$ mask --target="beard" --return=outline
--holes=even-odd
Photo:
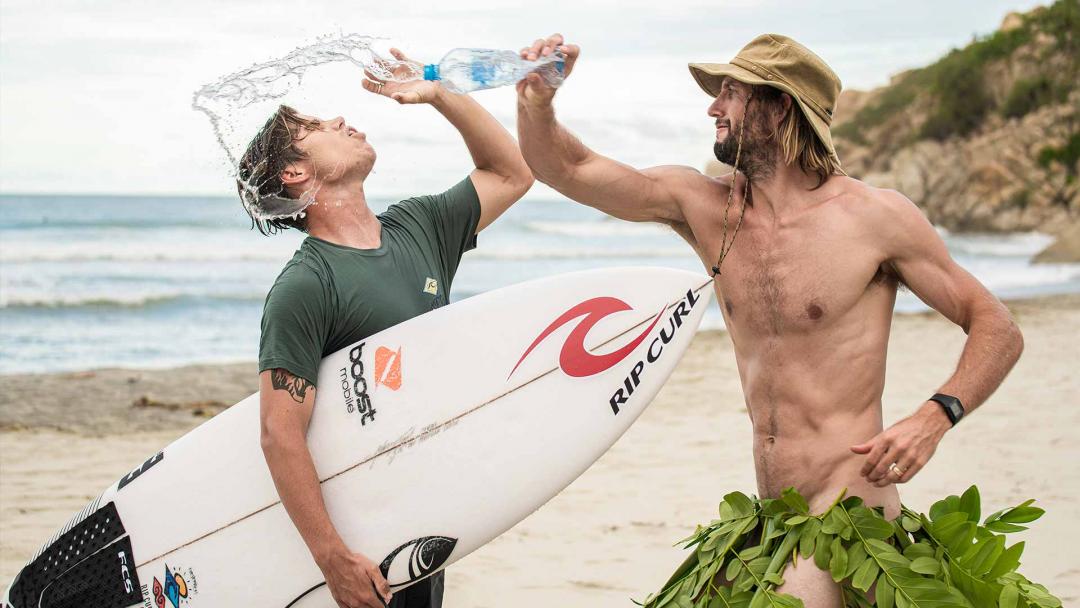
[[[742,172],[751,180],[764,180],[775,172],[778,149],[774,137],[766,130],[764,118],[756,111],[756,104],[740,124],[730,124],[727,136],[721,141],[715,142],[713,148],[714,156],[719,162],[729,165]],[[740,136],[742,140],[741,155],[738,150]],[[737,154],[739,166],[735,167]]]

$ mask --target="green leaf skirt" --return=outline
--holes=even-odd
[[[980,492],[974,485],[960,496],[950,496],[934,504],[927,515],[902,507],[901,515],[892,521],[886,520],[880,508],[867,508],[860,498],[840,496],[822,515],[811,515],[807,501],[790,487],[777,499],[756,499],[739,492],[726,495],[719,507],[719,518],[679,542],[692,552],[659,592],[648,597],[643,604],[646,608],[802,608],[803,602],[793,595],[777,592],[788,564],[809,559],[841,585],[845,606],[893,608],[972,608],[1061,607],[1062,603],[1045,588],[1017,573],[1024,542],[1007,546],[1005,534],[1021,531],[1045,512],[1029,500],[1017,506],[994,513],[980,523]]]

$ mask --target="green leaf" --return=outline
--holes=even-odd
[[[841,510],[837,508],[831,508],[826,514],[823,520],[822,529],[823,532],[833,535],[839,534],[847,525],[841,513]]]
[[[924,577],[906,568],[898,568],[889,570],[888,574],[896,589],[895,598],[897,606],[948,608],[970,608],[970,603],[956,590],[951,588],[943,582],[937,579]]]
[[[756,545],[742,550],[738,554],[739,558],[748,562],[760,556],[763,550],[763,545]]]
[[[1019,600],[1019,591],[1015,585],[1004,585],[998,599],[998,608],[1017,608]]]
[[[1042,509],[1037,507],[1027,506],[1020,506],[1007,510],[1001,517],[1002,521],[1015,524],[1020,523],[1028,523],[1038,519],[1046,512]]]
[[[985,527],[991,531],[1001,533],[1010,533],[1023,531],[1028,529],[1027,527],[1000,521],[995,521],[985,525]]]
[[[974,576],[965,568],[955,560],[947,561],[947,579],[953,587],[961,592],[977,606],[993,606],[997,601],[1000,591],[998,585]]]
[[[891,524],[874,511],[863,507],[852,509],[849,515],[855,528],[863,538],[872,538],[884,540],[892,536],[894,530]]]
[[[763,575],[762,580],[777,586],[784,584],[784,581],[780,574],[767,572]]]
[[[982,577],[987,574],[1004,551],[1005,543],[1005,538],[1001,536],[992,536],[974,545],[961,560],[970,572],[977,577]]]
[[[913,560],[912,561],[910,566],[911,570],[917,573],[926,575],[935,576],[940,572],[940,562],[932,557],[920,557]]]
[[[930,527],[930,532],[936,537],[940,539],[942,535],[946,534],[951,530],[955,529],[968,522],[967,514],[962,512],[953,512],[934,519]]]
[[[909,532],[914,533],[920,530],[921,526],[920,522],[916,519],[904,515],[901,519],[901,524],[904,530]]]
[[[934,557],[934,548],[924,542],[917,542],[904,549],[903,555],[909,559],[913,560],[922,557]]]
[[[1020,558],[1026,544],[1022,541],[1013,545],[1004,551],[993,566],[989,571],[986,576],[989,580],[995,580],[1007,573],[1014,571],[1020,565]]]
[[[728,563],[725,572],[725,579],[728,581],[733,581],[742,572],[743,566],[743,562],[737,559],[731,559]]]
[[[867,551],[876,559],[880,566],[886,569],[902,567],[906,568],[910,566],[910,560],[900,553],[897,548],[883,541],[874,539],[866,540]]]
[[[764,499],[760,501],[761,509],[761,514],[768,517],[772,517],[783,514],[790,514],[790,510],[788,506],[784,501],[777,499]]]
[[[815,551],[817,538],[819,534],[821,526],[821,521],[815,518],[811,518],[806,524],[800,536],[799,553],[802,558],[806,559],[813,555]]]
[[[787,519],[784,523],[788,526],[795,526],[804,522],[808,521],[809,517],[804,515],[797,515]]]
[[[741,492],[733,492],[724,496],[724,502],[730,505],[735,517],[739,518],[746,517],[754,513],[754,504],[746,495]]]
[[[781,494],[781,500],[797,513],[803,515],[808,515],[810,512],[809,506],[804,497],[793,488],[786,488]]]
[[[829,571],[834,581],[839,583],[846,575],[848,553],[843,547],[839,538],[834,538],[831,547],[831,558],[829,564]]]
[[[1006,510],[1002,509],[988,516],[984,521],[984,525],[988,524],[999,519],[1000,517]]]
[[[978,523],[981,515],[981,501],[978,489],[975,485],[971,485],[963,494],[960,498],[960,502],[959,507],[961,511],[967,513],[969,521]]]
[[[831,554],[832,542],[836,538],[822,532],[817,536],[814,554],[814,562],[817,568],[823,570],[828,570],[831,559]]]
[[[785,565],[792,556],[798,545],[799,538],[802,528],[795,528],[788,532],[773,555],[766,570],[766,574],[775,573],[778,575],[782,572]]]
[[[868,557],[866,550],[863,544],[859,542],[855,542],[848,547],[847,568],[844,574],[843,578],[847,578],[853,575],[854,573]]]
[[[936,521],[940,518],[946,515],[960,511],[960,498],[954,495],[952,495],[933,504],[929,512],[930,521]]]
[[[725,501],[722,501],[719,506],[719,514],[721,521],[727,521],[731,519],[735,518],[735,514],[730,504]]]
[[[864,591],[868,591],[873,584],[880,570],[873,559],[865,559],[855,572],[852,581],[852,585],[857,589]]]
[[[895,604],[895,589],[890,583],[887,575],[884,572],[879,576],[875,590],[875,594],[878,608],[893,608]]]

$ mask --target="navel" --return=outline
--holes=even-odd
[[[734,312],[734,307],[731,300],[725,299],[725,308],[727,313],[730,318],[733,318]]]

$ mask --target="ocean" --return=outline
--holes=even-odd
[[[261,309],[266,292],[303,237],[292,231],[266,238],[253,230],[236,197],[189,197],[0,195],[0,374],[73,371],[105,367],[159,368],[186,364],[250,361],[257,357]],[[631,265],[665,266],[704,272],[690,248],[670,230],[660,226],[622,222],[567,200],[525,199],[479,236],[479,247],[465,256],[453,286],[451,301],[537,277],[591,268]],[[954,257],[999,296],[1008,298],[1080,291],[1080,264],[1033,265],[1030,258],[1052,241],[1038,232],[1005,235],[942,234]],[[927,309],[912,293],[902,291],[895,306],[901,313]],[[713,304],[704,320],[705,327],[723,327],[722,317]],[[392,200],[370,201],[377,212],[386,208]]]

